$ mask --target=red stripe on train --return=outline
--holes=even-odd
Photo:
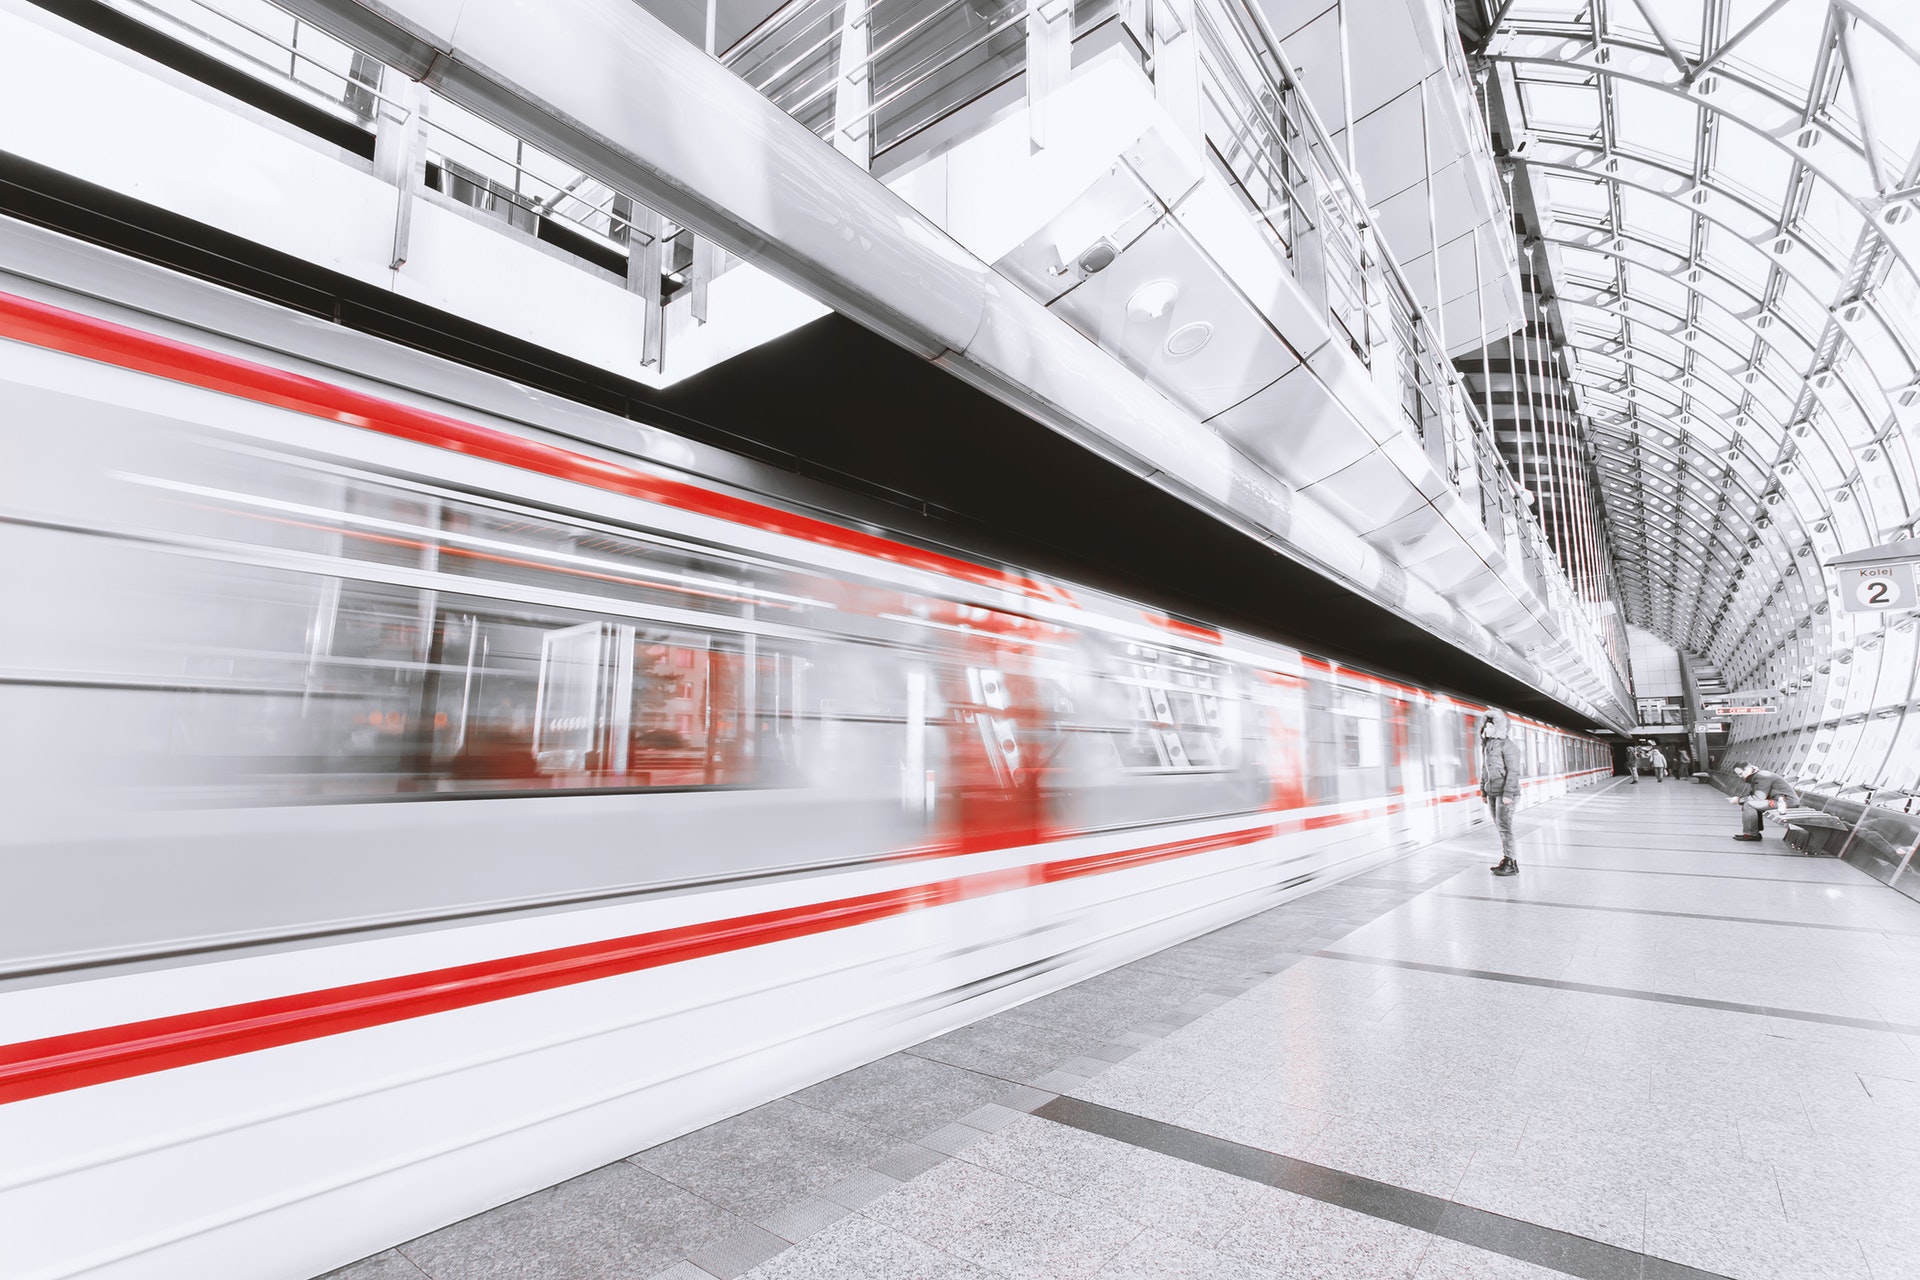
[[[708,489],[667,476],[550,445],[36,301],[0,291],[0,336],[265,404],[774,533],[1041,599],[1052,598],[1032,579]]]
[[[21,1042],[0,1047],[0,1104],[281,1046],[854,926],[916,910],[1253,843],[1275,834],[1272,823],[1231,832],[942,880],[918,886],[685,926],[437,970]]]
[[[32,1040],[0,1046],[0,1104],[33,1098],[472,1006],[854,926],[921,909],[1250,844],[1266,838],[1335,826],[1369,817],[1365,811],[1286,819],[1241,830],[947,879],[896,890],[724,919],[505,958]]]
[[[930,906],[1252,843],[1277,831],[1271,826],[1049,863],[474,964],[0,1046],[0,1103],[25,1099],[789,939],[833,931]],[[1031,579],[500,431],[6,293],[0,293],[0,336],[178,382],[786,536],[1045,600],[1052,595]],[[1218,631],[1166,617],[1162,624],[1178,635],[1219,643]],[[1322,815],[1299,824],[1313,830],[1368,815]],[[1307,657],[1307,665],[1330,670],[1330,665]]]

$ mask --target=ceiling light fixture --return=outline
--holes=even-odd
[[[1166,279],[1158,279],[1142,285],[1129,296],[1126,305],[1127,319],[1136,324],[1165,317],[1180,297],[1180,288],[1176,282]]]

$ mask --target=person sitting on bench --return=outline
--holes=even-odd
[[[1762,839],[1762,825],[1764,813],[1771,808],[1788,806],[1797,802],[1798,798],[1794,790],[1776,775],[1758,770],[1755,766],[1743,762],[1732,770],[1745,789],[1740,793],[1729,797],[1729,801],[1741,806],[1742,830],[1733,839],[1756,843]]]

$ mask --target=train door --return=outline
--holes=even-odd
[[[1481,779],[1482,756],[1478,734],[1478,718],[1473,712],[1463,711],[1456,721],[1456,737],[1462,748],[1466,765],[1465,784],[1477,787]]]
[[[1412,701],[1407,704],[1407,724],[1406,747],[1408,763],[1405,771],[1407,808],[1411,837],[1418,842],[1430,841],[1438,836],[1436,807],[1433,796],[1437,766],[1432,730],[1435,708],[1425,701]]]
[[[1049,795],[1056,755],[1063,745],[1060,713],[1065,695],[1057,680],[1046,674],[1038,646],[1022,638],[974,633],[965,640],[941,674],[941,695],[949,710],[943,724],[948,777],[939,782],[946,842],[965,852],[1030,845],[1044,840],[1051,829]]]
[[[1300,809],[1309,804],[1307,745],[1307,682],[1298,675],[1275,672],[1259,672],[1253,687],[1254,701],[1264,711],[1270,785],[1269,804],[1275,811],[1285,812]]]
[[[1340,747],[1337,737],[1337,719],[1333,711],[1335,688],[1331,674],[1323,668],[1308,668],[1304,714],[1305,736],[1304,746],[1307,802],[1315,806],[1336,805],[1341,799]]]
[[[1417,804],[1417,786],[1412,779],[1418,763],[1410,751],[1410,704],[1405,698],[1383,693],[1384,721],[1384,781],[1387,799],[1388,830],[1391,841],[1398,846],[1414,839],[1414,821],[1413,806]]]
[[[1354,685],[1336,689],[1335,711],[1340,745],[1341,794],[1346,800],[1381,801],[1387,793],[1385,733],[1380,695],[1370,688]],[[1356,807],[1356,814],[1384,810],[1384,804],[1365,804]]]

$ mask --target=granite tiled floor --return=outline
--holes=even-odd
[[[1486,876],[1491,834],[1482,830],[949,1034],[343,1269],[336,1280],[597,1279],[748,1280],[1141,1277],[1529,1280],[1556,1275],[1891,1280],[1920,1276],[1920,1226],[1897,1189],[1920,1183],[1920,908],[1846,865],[1728,841],[1736,818],[1716,793],[1690,784],[1614,784],[1560,799],[1521,819],[1524,872],[1509,881]],[[1084,1100],[1085,1127],[1059,1120],[1055,1096]]]

